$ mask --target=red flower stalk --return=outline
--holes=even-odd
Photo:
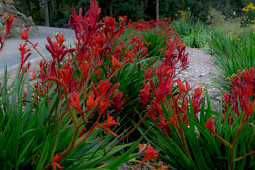
[[[88,96],[88,98],[86,102],[86,107],[87,107],[85,111],[89,111],[90,109],[94,108],[96,104],[100,101],[100,97],[97,97],[96,100],[94,100],[95,96],[93,92]]]
[[[61,166],[56,162],[59,161],[61,159],[62,155],[61,152],[59,155],[57,152],[53,158],[53,163],[52,161],[51,166],[54,168],[52,169],[56,170],[58,166],[59,169],[61,169],[65,168]]]
[[[7,35],[10,31],[14,18],[14,14],[9,13],[9,15],[5,14],[4,17],[5,22],[6,26],[6,37]]]
[[[76,92],[75,92],[71,95],[70,93],[69,95],[69,99],[71,103],[70,103],[74,108],[74,109],[80,113],[84,112],[81,110],[80,103],[80,94]]]
[[[121,68],[122,66],[122,62],[118,62],[120,61],[117,59],[112,55],[111,57],[112,61],[111,59],[112,65],[113,67],[117,69]]]
[[[248,119],[253,112],[255,104],[255,100],[251,103],[250,99],[245,105],[244,109],[245,109],[246,116],[246,120],[248,120]]]
[[[81,132],[79,133],[79,137],[80,137],[86,132],[86,128],[82,128]]]
[[[214,125],[213,127],[212,117],[208,119],[205,125],[205,127],[206,127],[214,134],[215,134]]]
[[[22,46],[20,43],[20,48],[19,49],[21,53],[21,69],[31,54],[32,53],[28,51],[31,51],[31,47],[27,48],[26,47],[27,43],[24,43]],[[27,52],[28,54],[25,56],[25,55]]]
[[[151,92],[150,94],[151,89],[147,84],[146,82],[143,82],[144,85],[142,90],[141,88],[139,91],[140,95],[139,93],[140,100],[142,103],[144,107],[149,101],[152,97]]]
[[[111,117],[109,112],[107,112],[107,123],[102,124],[98,123],[99,126],[104,128],[104,130],[109,132],[109,133],[115,137],[118,137],[118,135],[110,130],[110,129],[107,128],[113,126],[118,126],[121,124],[117,122],[113,119],[112,115]]]
[[[151,145],[152,144],[148,144],[147,148],[144,152],[145,154],[145,158],[143,159],[148,160],[152,160],[158,157],[158,153],[160,153],[154,149]]]
[[[68,53],[74,52],[75,50],[74,48],[66,49],[64,45],[60,44],[57,42],[52,41],[50,37],[48,35],[47,40],[49,44],[50,45],[45,45],[46,49],[50,52],[52,57],[55,62],[56,58],[58,62],[59,65],[60,63],[66,55]]]
[[[127,95],[124,100],[123,98],[122,100],[123,94],[123,92],[120,92],[118,88],[114,93],[110,103],[112,108],[115,110],[115,113],[119,113],[119,112],[123,107],[126,103],[127,101]]]
[[[182,83],[180,79],[177,79],[177,85],[180,93],[182,93],[185,89],[185,87],[183,83]]]
[[[4,18],[6,26],[6,32],[4,38],[2,39],[1,35],[0,37],[0,51],[1,51],[6,40],[7,36],[9,33],[13,22],[14,16],[14,15],[9,13],[9,15],[5,14],[4,13]]]
[[[66,39],[64,38],[64,34],[60,35],[58,32],[56,35],[56,39],[59,45],[61,46],[64,42]]]
[[[139,144],[139,149],[140,153],[142,151],[144,151],[145,157],[144,158],[136,167],[135,166],[133,170],[137,170],[143,163],[149,160],[153,160],[158,157],[158,153],[160,153],[152,147],[151,144],[148,144],[147,147],[146,146],[145,144]],[[146,148],[146,149],[144,150],[145,146]]]
[[[145,70],[144,71],[145,77],[144,78],[145,80],[150,79],[153,75],[153,65],[149,67]]]
[[[191,101],[193,109],[194,114],[196,114],[200,111],[201,105],[203,101],[204,98],[202,97],[201,99],[202,92],[203,94],[203,89],[201,88],[196,88],[194,91],[194,96],[191,97]]]
[[[28,41],[28,35],[29,27],[28,27],[23,31],[25,32],[21,33],[21,39],[26,40],[24,41]]]
[[[110,103],[109,97],[111,96],[114,91],[118,88],[120,84],[118,83],[114,84],[110,90],[110,88],[112,84],[111,82],[110,84],[110,79],[109,79],[102,81],[101,79],[99,83],[96,88],[93,83],[92,88],[92,89],[95,94],[97,97],[101,97],[102,100],[101,101],[99,106],[99,110],[101,114],[109,107],[111,106]]]

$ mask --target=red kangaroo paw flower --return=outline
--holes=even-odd
[[[9,33],[14,19],[14,14],[9,13],[9,15],[5,14],[4,16],[6,27],[6,35]]]
[[[180,79],[175,80],[177,81],[177,85],[180,93],[185,90],[184,84],[182,83]]]
[[[104,130],[108,131],[110,134],[116,137],[118,137],[118,135],[110,130],[109,128],[108,130],[108,127],[113,126],[118,126],[121,124],[117,122],[113,119],[112,115],[111,117],[109,112],[107,112],[107,123],[102,124],[98,123],[99,126],[104,128]]]
[[[26,40],[24,41],[28,41],[28,35],[29,27],[28,27],[23,31],[25,32],[21,33],[21,39]]]
[[[145,70],[144,71],[145,76],[144,79],[147,80],[145,79],[150,79],[152,77],[153,73],[153,65],[150,67],[149,67]]]
[[[69,84],[69,83],[71,79],[72,73],[71,74],[71,69],[60,69],[58,70],[57,70],[60,76],[60,78],[62,78],[65,84],[65,85]]]
[[[149,88],[145,82],[143,82],[144,86],[143,89],[139,90],[140,95],[139,93],[140,100],[143,104],[144,107],[149,101],[152,97],[151,92],[150,94],[151,89],[150,86]]]
[[[192,89],[190,85],[186,79],[185,81],[186,87],[187,91],[193,90]]]
[[[205,125],[205,127],[207,127],[214,135],[215,133],[215,131],[212,120],[212,117],[208,119]]]
[[[57,42],[61,45],[63,44],[66,39],[64,38],[64,34],[60,35],[61,34],[57,33],[56,38]]]
[[[59,161],[61,159],[62,155],[61,152],[59,155],[57,152],[53,158],[53,163],[52,161],[51,166],[54,168],[52,169],[56,170],[58,166],[59,169],[61,169],[65,168],[61,166],[56,162]]]
[[[70,103],[74,108],[75,110],[81,113],[82,111],[80,107],[80,94],[76,92],[75,92],[71,95],[70,93],[69,95],[69,99],[71,103]]]
[[[145,156],[144,160],[152,160],[158,157],[158,155],[159,151],[155,150],[151,145],[152,144],[148,144],[148,145],[145,151],[144,150]]]
[[[201,94],[202,96],[203,90],[202,88],[197,88],[195,89],[194,90],[194,97],[196,98],[200,98]]]
[[[110,103],[112,107],[113,109],[114,107],[115,112],[118,113],[119,113],[119,112],[123,107],[126,103],[127,101],[126,96],[124,100],[122,99],[123,95],[123,92],[120,92],[118,88],[114,93],[112,99]]]
[[[249,117],[253,112],[255,104],[255,101],[254,101],[251,103],[250,99],[245,105],[245,109],[244,107],[245,110],[245,114],[246,112],[247,118],[246,117],[247,121]]]
[[[88,96],[88,98],[86,102],[86,107],[87,105],[86,111],[90,110],[90,109],[94,108],[95,105],[100,101],[100,97],[97,97],[96,100],[94,100],[95,96],[93,92]]]

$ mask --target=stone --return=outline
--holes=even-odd
[[[34,23],[32,19],[32,17],[27,17],[16,9],[13,4],[13,0],[0,0],[0,33],[2,35],[6,34],[5,33],[5,29],[3,25],[5,25],[5,22],[3,18],[4,13],[11,13],[15,15],[15,16],[10,33],[9,32],[8,38],[15,38],[20,37],[20,35],[26,27],[30,27],[29,34],[31,35],[39,33],[39,29],[38,28]],[[2,24],[3,27],[1,27]]]
[[[14,5],[14,1],[12,0],[4,0],[5,5],[6,4],[9,4]]]
[[[14,29],[13,27],[8,35],[8,37],[19,37],[21,35],[22,29],[19,27],[14,27]]]
[[[4,4],[0,2],[0,16],[3,15],[4,15]]]

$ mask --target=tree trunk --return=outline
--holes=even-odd
[[[54,14],[58,14],[57,13],[56,0],[51,0],[51,4],[52,10],[51,10]]]
[[[143,0],[141,0],[140,2],[141,8],[141,12],[143,16],[144,14],[144,4]]]
[[[48,0],[44,0],[44,4],[45,16],[45,25],[48,26],[49,26],[49,11],[48,4]]]
[[[27,12],[28,16],[31,16],[31,5],[29,0],[25,0],[26,8],[27,8]]]
[[[109,5],[110,14],[111,15],[109,16],[113,18],[113,4],[111,2]]]
[[[159,18],[159,0],[156,0],[156,18]]]
[[[41,15],[40,2],[38,1],[36,1],[36,8],[38,12],[37,15],[37,20],[39,25],[41,25]]]

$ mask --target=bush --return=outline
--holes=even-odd
[[[188,96],[188,92],[192,89],[186,81],[186,86],[177,79],[178,88],[174,91],[177,95],[173,96],[170,90],[170,95],[165,96],[159,100],[154,92],[156,99],[149,103],[148,111],[151,119],[144,120],[144,128],[139,128],[142,135],[148,127],[150,130],[147,136],[147,140],[162,153],[159,157],[168,165],[173,169],[223,169],[247,169],[252,168],[255,164],[255,158],[253,154],[255,153],[254,137],[255,131],[253,127],[249,125],[254,123],[254,111],[255,101],[248,98],[254,93],[254,85],[247,87],[253,82],[254,76],[254,69],[247,70],[243,73],[238,75],[236,79],[232,79],[232,86],[231,84],[232,94],[224,94],[223,107],[220,108],[221,112],[213,112],[210,100],[207,94],[207,109],[202,96],[202,88],[195,89],[193,95]],[[243,86],[241,83],[241,76],[243,79]],[[238,106],[239,113],[235,112]],[[247,95],[247,90],[250,92]]]
[[[198,48],[202,48],[207,47],[210,28],[200,21],[190,21],[186,20],[182,21],[178,20],[173,23],[170,25],[174,28],[174,30],[175,28],[180,36],[181,41],[182,39],[183,44],[187,45],[189,47]]]
[[[78,15],[73,8],[69,23],[74,30],[76,37],[75,47],[67,47],[62,44],[65,40],[64,35],[56,34],[54,42],[48,35],[46,48],[50,54],[51,59],[47,61],[37,48],[37,43],[32,43],[28,37],[29,28],[25,29],[21,36],[25,43],[20,45],[21,59],[21,64],[14,83],[14,87],[5,85],[1,94],[0,103],[4,108],[1,114],[3,121],[0,125],[5,133],[1,141],[4,145],[8,143],[7,150],[12,156],[2,153],[1,159],[5,160],[4,167],[48,169],[51,165],[54,169],[64,167],[72,169],[91,168],[99,166],[114,169],[124,162],[139,157],[140,153],[131,155],[142,138],[138,139],[136,143],[119,144],[122,140],[130,136],[148,115],[143,116],[134,127],[125,127],[127,122],[132,115],[143,111],[142,104],[139,99],[138,93],[144,81],[143,76],[144,72],[148,74],[153,71],[154,63],[161,63],[155,58],[148,58],[148,44],[142,36],[138,37],[136,33],[131,31],[140,23],[131,23],[130,28],[126,28],[126,17],[119,17],[119,23],[113,18],[107,16],[103,18],[104,24],[99,22],[100,10],[97,6],[96,0],[92,0],[90,8],[83,17],[81,8]],[[154,22],[159,32],[161,27],[166,29],[164,33],[167,44],[165,55],[174,60],[168,61],[164,68],[171,71],[171,75],[175,76],[176,64],[181,63],[180,69],[187,68],[187,56],[184,45],[180,41],[173,33],[172,29],[168,29],[163,20]],[[32,49],[36,50],[42,58],[38,71],[33,73],[30,79],[27,74],[29,63],[26,67],[26,62],[30,55]],[[144,163],[149,160],[146,155],[153,149],[148,144],[145,158],[140,162]],[[131,147],[122,157],[116,154],[127,147]],[[16,140],[21,141],[15,145],[14,152],[11,145]],[[13,118],[13,109],[19,120]],[[5,22],[10,25],[11,16]],[[13,96],[9,97],[8,89]],[[39,135],[33,138],[34,132]],[[153,166],[162,166],[162,163]],[[25,74],[27,79],[22,79]],[[23,139],[25,134],[29,136]],[[112,161],[105,165],[106,161]],[[29,143],[24,146],[25,141]],[[27,89],[23,88],[26,84]],[[177,53],[173,50],[177,49]],[[27,82],[27,84],[20,83]]]

